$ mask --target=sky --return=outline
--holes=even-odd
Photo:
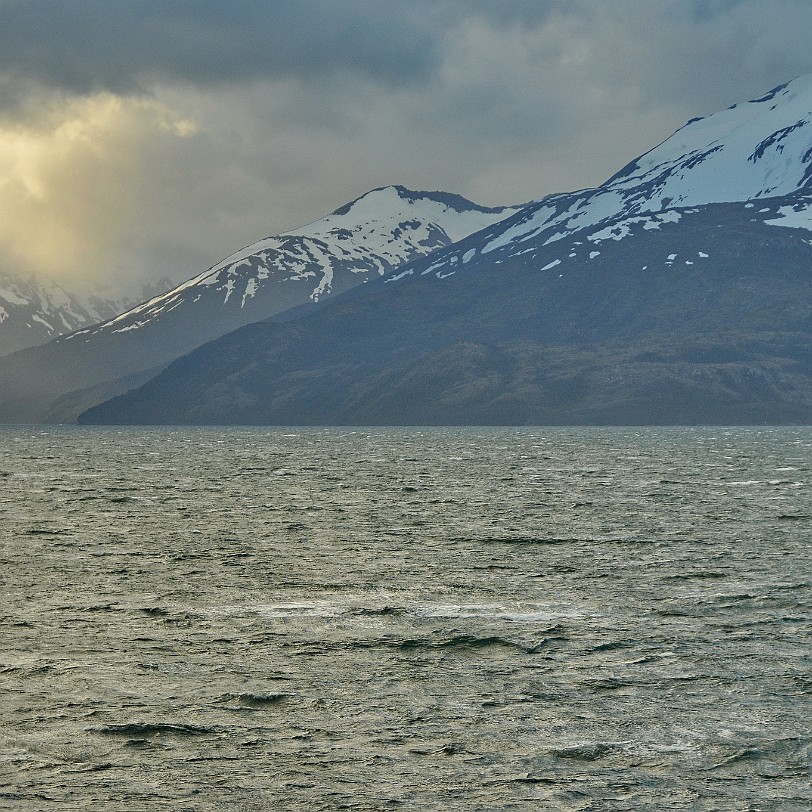
[[[227,0],[0,0],[0,270],[37,273],[71,288],[121,295],[162,277],[179,283],[248,243],[312,222],[371,188],[398,183],[413,189],[453,191],[484,205],[515,204],[600,183],[691,119],[751,98],[812,68],[812,4],[807,0]]]

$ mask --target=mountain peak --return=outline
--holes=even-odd
[[[812,184],[812,73],[778,86],[756,100],[737,104],[708,116],[692,119],[666,140],[625,167],[602,186],[616,189],[643,185],[652,211],[663,198],[686,206],[717,201],[733,202],[789,194]],[[658,192],[667,188],[675,193],[658,196]]]
[[[203,273],[96,328],[94,332],[139,330],[170,312],[205,298],[210,304],[217,299],[225,310],[252,313],[254,318],[267,317],[282,309],[303,304],[309,299],[315,302],[330,294],[386,273],[398,265],[446,246],[511,214],[515,209],[487,209],[456,195],[414,192],[401,186],[387,186],[372,190],[326,216],[303,227],[258,241],[229,256]],[[266,300],[274,289],[277,303]],[[273,284],[284,280],[284,291]],[[259,301],[264,301],[263,310],[257,311]]]
[[[404,202],[408,204],[416,204],[429,201],[441,204],[457,212],[475,211],[493,213],[499,213],[509,211],[508,207],[487,207],[477,204],[458,194],[439,191],[416,191],[399,184],[394,184],[375,188],[335,210],[332,214],[340,216],[349,214],[357,205],[380,204],[386,202],[400,205]]]
[[[202,344],[248,323],[268,319],[288,310],[300,312],[332,295],[372,281],[413,260],[422,258],[511,214],[511,209],[487,209],[450,194],[413,192],[399,185],[374,190],[311,225],[255,242],[193,278],[106,321],[74,331],[28,354],[9,357],[5,366],[0,365],[0,418],[19,420],[70,420],[94,398],[107,397],[141,383],[158,367]],[[33,376],[29,372],[36,362],[39,372]]]
[[[0,267],[0,357],[24,348],[42,344],[58,336],[111,317],[132,305],[132,301],[125,298],[118,300],[108,298],[101,292],[83,292],[67,289],[53,281],[24,271],[10,271]]]
[[[300,228],[287,232],[284,236],[306,237],[325,240],[338,229],[357,234],[367,234],[366,239],[370,239],[373,232],[387,244],[392,241],[392,234],[417,221],[437,224],[453,243],[482,228],[517,211],[516,207],[487,207],[476,204],[457,194],[432,191],[414,191],[400,185],[391,185],[376,188],[353,200],[321,219]]]

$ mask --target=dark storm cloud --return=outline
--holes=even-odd
[[[434,11],[438,3],[390,3],[377,0],[185,0],[87,0],[1,0],[0,5],[0,70],[6,77],[29,80],[79,94],[107,89],[116,92],[139,90],[152,83],[183,81],[201,84],[343,72],[351,72],[398,84],[425,77],[438,64],[440,57]]]
[[[294,76],[304,78],[341,73],[355,74],[400,86],[431,78],[442,63],[447,37],[467,21],[482,20],[494,27],[539,25],[553,13],[567,13],[569,0],[272,0],[18,0],[0,0],[0,83],[9,99],[19,81],[81,94],[99,91],[138,92],[158,82],[186,81],[200,86]]]
[[[672,94],[702,92],[696,77],[706,72],[711,86],[718,81],[719,65],[744,56],[739,49],[757,50],[765,19],[796,18],[801,32],[809,9],[808,0],[706,0],[556,0],[0,0],[0,108],[10,109],[33,85],[80,95],[106,90],[116,93],[150,92],[158,84],[205,87],[289,78],[313,82],[343,77],[369,80],[391,87],[424,87],[436,81],[456,43],[471,26],[483,25],[499,38],[506,30],[528,35],[556,22],[561,25],[560,37],[539,60],[539,70],[548,72],[551,59],[560,63],[562,55],[590,37],[609,55],[616,44],[618,66],[625,57],[641,74],[633,80],[644,86],[646,73],[667,75]],[[775,44],[768,57],[775,65],[789,61]],[[635,39],[646,64],[637,55],[623,56]],[[680,55],[691,53],[690,63],[680,64]],[[679,41],[667,42],[669,27]],[[588,29],[596,20],[604,33]],[[507,65],[514,58],[510,52],[502,54]]]

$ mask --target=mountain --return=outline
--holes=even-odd
[[[210,337],[235,327],[308,302],[316,303],[331,295],[385,274],[403,264],[452,243],[513,213],[515,208],[484,208],[454,194],[434,192],[412,192],[399,185],[374,189],[322,219],[301,228],[251,244],[196,277],[104,323],[78,334],[85,343],[99,336],[153,331],[172,336],[179,343],[186,344],[185,334],[189,329]]]
[[[755,100],[691,122],[597,188],[548,197],[491,226],[295,320],[256,323],[196,349],[140,388],[84,412],[83,423],[451,424],[578,423],[809,423],[812,415],[812,77],[801,77]]]
[[[481,207],[457,195],[437,192],[412,192],[398,185],[374,190],[308,226],[252,244],[177,287],[100,324],[80,329],[45,345],[0,359],[0,420],[6,422],[70,421],[85,407],[125,390],[151,377],[172,359],[240,326],[293,308],[314,309],[330,296],[382,276],[408,262],[454,242],[513,213],[516,209]]]
[[[53,282],[24,273],[0,270],[0,356],[25,348],[42,344],[56,337],[116,316],[134,303],[125,298],[111,299],[96,295],[71,292]]]

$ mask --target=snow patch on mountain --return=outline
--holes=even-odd
[[[498,237],[487,242],[481,250],[481,254],[486,254],[504,246],[530,239],[542,231],[558,212],[556,205],[547,205],[532,210],[520,218],[513,217],[511,226],[500,233]]]
[[[812,198],[808,198],[805,203],[798,202],[778,207],[776,218],[764,221],[769,225],[793,228],[804,229],[812,231]]]
[[[29,300],[20,296],[15,292],[6,288],[0,287],[0,297],[6,300],[9,304],[16,305],[25,305],[29,304]]]
[[[587,235],[587,239],[591,242],[598,243],[608,239],[618,241],[632,235],[634,226],[641,226],[643,230],[659,230],[662,224],[679,222],[682,216],[679,211],[673,210],[649,217],[641,216],[628,218],[614,223],[596,232]]]

